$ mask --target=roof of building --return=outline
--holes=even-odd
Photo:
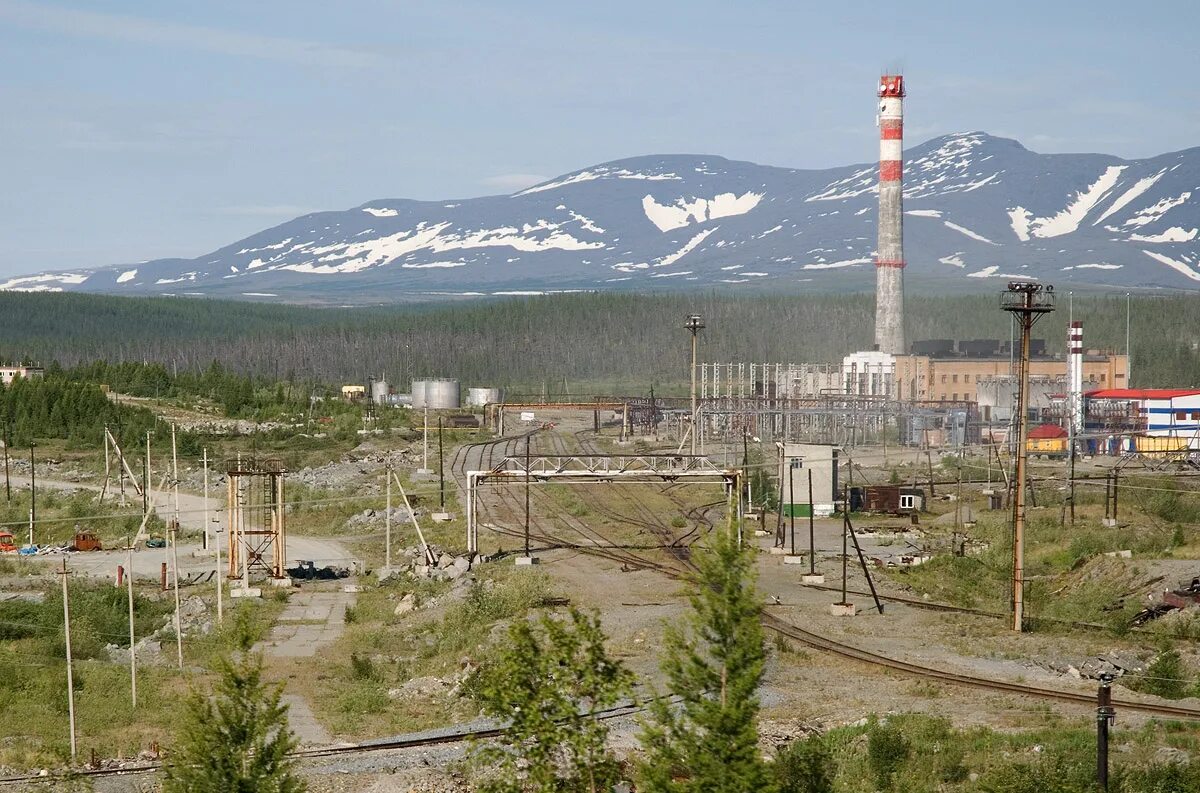
[[[1179,397],[1200,395],[1200,389],[1102,389],[1088,392],[1087,397],[1095,399],[1115,399],[1138,400],[1172,399]]]
[[[1050,424],[1042,424],[1029,431],[1028,438],[1033,440],[1044,439],[1053,439],[1064,438],[1068,436],[1068,432],[1058,425]]]

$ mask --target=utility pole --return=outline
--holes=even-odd
[[[172,423],[171,428],[172,460],[172,481],[174,501],[174,520],[177,528],[179,527],[180,515],[179,488],[179,481],[176,436],[176,425]]]
[[[10,463],[9,465],[9,453],[8,449],[11,444],[11,426],[9,424],[4,441],[5,482],[6,488],[6,501],[11,503]]]
[[[209,504],[209,473],[207,453],[207,448],[204,448],[202,461],[203,469],[204,505],[204,527],[202,539],[202,548],[207,551],[208,548],[210,519]]]
[[[444,453],[443,438],[443,420],[440,416],[438,419],[438,442],[439,464],[439,487],[440,511],[444,514],[446,510],[445,501]]]
[[[30,522],[30,544],[32,547],[33,541],[32,537],[34,525],[36,521],[36,472],[34,454],[35,442],[31,439],[30,446],[30,467],[31,489]]]
[[[526,435],[525,452],[525,495],[524,530],[524,554],[526,558],[531,558],[530,547],[530,468],[531,464],[530,459],[530,439]]]
[[[816,576],[815,561],[815,506],[813,492],[813,476],[812,469],[808,468],[808,480],[809,522],[810,547],[809,552],[810,567],[809,576]]]
[[[1108,769],[1109,764],[1108,759],[1109,729],[1115,722],[1115,710],[1112,705],[1111,694],[1111,678],[1106,675],[1101,678],[1097,699],[1097,787],[1105,793],[1109,790]]]
[[[70,625],[69,596],[67,576],[67,564],[64,558],[61,569],[64,615],[64,627],[66,662],[69,722],[71,755],[73,761],[76,757],[77,753],[73,672]]]
[[[422,466],[417,472],[418,475],[427,476],[433,473],[428,465],[428,456],[429,446],[428,431],[429,427],[428,414],[428,406],[426,405],[423,410],[423,451]]]
[[[789,519],[790,523],[790,553],[793,558],[796,554],[795,541],[795,510],[794,487],[794,461],[789,461],[788,470]]]
[[[151,465],[150,456],[150,438],[152,431],[148,430],[146,434],[145,475],[143,482],[143,516],[149,515],[150,510]]]
[[[699,314],[690,314],[685,321],[685,328],[691,332],[691,420],[692,424],[691,433],[691,453],[694,457],[697,453],[698,416],[697,411],[697,374],[696,370],[697,364],[697,333],[705,327],[702,318]]]
[[[386,492],[385,531],[385,570],[390,571],[391,567],[391,529],[392,507],[392,492],[391,469],[389,462],[385,466]]]
[[[1026,500],[1028,453],[1027,449],[1028,425],[1030,337],[1033,325],[1042,316],[1054,310],[1054,287],[1034,282],[1014,282],[1008,283],[1007,291],[1001,294],[1001,308],[1009,313],[1021,326],[1021,350],[1019,364],[1019,384],[1017,412],[1018,428],[1016,468],[1014,479],[1012,585],[1013,630],[1020,632],[1024,630],[1024,537],[1026,522]]]
[[[217,605],[217,615],[218,625],[223,624],[223,600],[222,557],[220,531],[219,527],[213,529],[215,543],[216,557],[216,562],[214,580],[216,585]]]
[[[136,654],[133,585],[133,540],[127,536],[127,585],[129,628],[131,688],[131,709],[136,709],[137,701]]]
[[[178,669],[182,670],[183,666],[179,582],[179,574],[177,549],[178,535],[178,521],[173,519],[168,532],[172,560],[174,599],[175,604],[174,623],[176,636]]]

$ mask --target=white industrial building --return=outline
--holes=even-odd
[[[839,499],[838,464],[839,448],[825,444],[777,443],[778,457],[778,476],[780,496],[780,510],[786,516],[807,517],[811,512],[816,518],[834,514],[836,503]],[[810,504],[809,493],[809,480],[810,472],[812,477],[812,498]]]

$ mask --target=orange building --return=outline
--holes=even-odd
[[[1011,364],[1008,356],[980,357],[936,356],[908,354],[895,356],[894,374],[897,398],[901,400],[918,400],[977,401],[977,384],[983,379],[1016,375],[1016,364]],[[1082,380],[1098,383],[1101,388],[1127,388],[1127,355],[1090,351],[1084,355]],[[1067,373],[1066,359],[1043,357],[1030,360],[1030,374],[1034,376],[1065,377]]]

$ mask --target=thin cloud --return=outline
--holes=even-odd
[[[480,180],[480,185],[513,191],[523,189],[547,181],[549,177],[543,175],[523,173],[509,173],[488,177]]]
[[[274,217],[286,217],[290,218],[310,214],[321,210],[298,205],[278,204],[280,205],[240,205],[221,207],[213,211],[217,214],[239,216],[276,218]]]
[[[383,61],[382,56],[373,52],[353,50],[310,41],[249,33],[203,26],[177,23],[134,16],[99,12],[12,0],[0,0],[0,18],[13,24],[70,36],[165,47],[180,47],[240,57],[356,69],[377,65]]]

